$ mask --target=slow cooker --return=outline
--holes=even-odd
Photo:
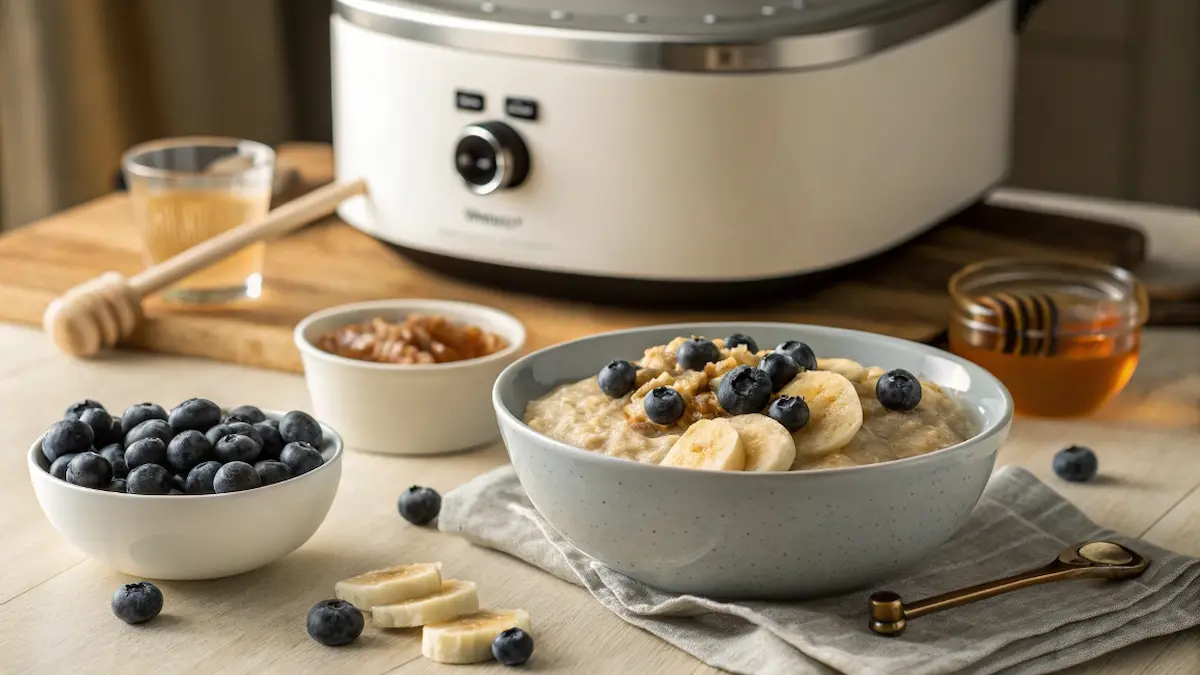
[[[367,179],[370,196],[349,200],[338,210],[342,219],[426,265],[500,286],[575,296],[654,299],[737,296],[868,258],[910,239],[978,198],[1005,177],[1009,167],[1017,29],[1035,3],[1010,0],[654,0],[336,0],[332,23],[334,142],[337,177]]]

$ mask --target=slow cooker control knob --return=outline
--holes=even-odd
[[[489,121],[467,125],[459,134],[455,149],[455,167],[469,189],[476,194],[485,195],[496,191],[519,186],[528,175],[530,163],[527,147],[518,132],[506,123],[498,121]]]

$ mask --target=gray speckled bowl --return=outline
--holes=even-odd
[[[518,360],[502,372],[494,386],[493,399],[502,435],[519,479],[539,513],[587,554],[624,574],[664,590],[727,598],[799,598],[833,594],[881,581],[927,556],[960,529],[982,493],[1012,419],[1013,403],[1004,385],[983,369],[954,355],[920,344],[869,333],[805,325],[761,323],[713,323],[650,327],[597,335],[543,349]],[[843,357],[887,368],[904,368],[957,394],[977,423],[978,434],[964,443],[921,456],[869,466],[783,473],[710,472],[648,465],[582,450],[548,438],[522,423],[526,405],[558,385],[591,376],[612,358],[639,358],[644,349],[682,335],[724,336],[734,332],[747,333],[765,348],[793,338],[807,342],[820,357]]]

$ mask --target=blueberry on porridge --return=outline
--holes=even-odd
[[[819,358],[808,344],[790,340],[771,350],[759,350],[752,337],[737,333],[724,340],[689,335],[646,349],[639,361],[614,360],[594,377],[561,386],[527,405],[525,420],[530,427],[557,440],[591,451],[641,462],[710,470],[779,471],[829,468],[872,464],[929,453],[964,441],[974,433],[972,421],[960,404],[933,382],[923,381],[908,371],[865,366],[847,358]]]

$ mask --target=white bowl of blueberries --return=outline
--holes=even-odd
[[[300,547],[315,533],[328,513],[340,482],[343,441],[336,431],[301,411],[280,413],[243,405],[226,411],[210,400],[194,397],[169,410],[153,403],[138,403],[115,416],[94,400],[76,402],[31,446],[27,460],[36,497],[51,524],[82,552],[127,574],[153,579],[172,580],[213,579],[246,572],[275,561]]]

